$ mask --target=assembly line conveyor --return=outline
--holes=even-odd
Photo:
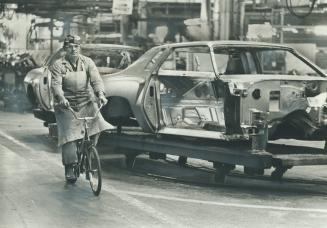
[[[272,173],[272,178],[276,179],[280,179],[287,170],[294,166],[323,165],[327,165],[327,154],[325,149],[319,149],[310,147],[298,146],[293,146],[278,144],[268,143],[265,150],[255,150],[251,149],[251,143],[247,142],[231,141],[231,142],[212,140],[164,135],[158,135],[143,133],[136,130],[126,130],[119,133],[115,131],[104,132],[101,143],[118,149],[125,149],[126,163],[128,166],[132,166],[137,155],[143,153],[149,153],[151,157],[159,158],[167,154],[179,156],[179,162],[186,162],[187,157],[205,160],[212,162],[216,172],[216,179],[222,181],[227,174],[238,165],[244,166],[244,171],[250,174],[263,174],[264,170],[274,167],[275,169]]]

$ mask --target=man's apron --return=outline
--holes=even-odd
[[[78,63],[82,65],[82,71],[70,72],[68,70],[62,80],[62,86],[64,93],[65,98],[68,100],[71,106],[75,111],[78,117],[83,117],[87,116],[89,117],[94,116],[97,109],[98,109],[98,105],[87,76],[83,62],[80,59]],[[57,104],[54,109],[55,109],[55,115],[57,123],[58,131],[58,146],[62,146],[63,144],[77,140],[83,138],[85,133],[84,130],[83,121],[75,119],[72,113],[67,109],[60,107]],[[100,133],[102,131],[112,128],[112,126],[104,120],[101,114],[99,113],[97,118],[91,121],[88,121],[88,132],[90,136]]]

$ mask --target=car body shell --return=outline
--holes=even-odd
[[[42,66],[29,71],[25,77],[24,82],[25,90],[29,99],[31,103],[45,111],[49,111],[53,109],[52,98],[50,87],[51,79],[51,75],[48,68],[55,60],[61,57],[65,54],[64,50],[61,48],[47,58]],[[117,72],[128,66],[120,66],[119,64],[122,59],[121,53],[125,52],[129,53],[131,62],[135,61],[143,52],[140,48],[136,47],[122,45],[106,44],[83,44],[81,50],[82,54],[86,55],[94,60],[98,68],[100,75],[108,74]]]
[[[325,130],[327,113],[326,103],[327,79],[325,73],[317,66],[291,48],[283,45],[266,43],[234,41],[202,41],[162,45],[152,48],[127,68],[119,72],[103,76],[106,95],[109,101],[102,111],[104,118],[109,122],[115,125],[129,125],[140,126],[144,132],[226,140],[248,140],[260,123],[266,125],[269,130],[269,139],[286,138],[294,138],[312,140],[326,138]],[[279,51],[301,63],[299,69],[306,67],[312,70],[316,75],[300,75],[289,74],[263,73],[263,67],[257,55],[253,54],[257,50]],[[221,71],[220,63],[217,59],[221,53],[228,53],[225,66],[236,59],[235,55],[241,53],[240,58],[243,68],[249,70],[251,64],[256,72],[229,73]],[[280,55],[272,66],[285,69],[284,63],[279,63]],[[249,63],[253,57],[253,63]]]
[[[314,127],[308,131],[313,131],[324,125],[321,110],[325,107],[326,93],[322,92],[319,96],[307,97],[303,94],[306,89],[306,85],[311,82],[318,83],[321,91],[326,91],[326,77],[323,71],[293,49],[284,45],[252,42],[226,41],[215,41],[211,42],[194,42],[163,45],[150,50],[133,64],[128,68],[121,72],[103,78],[106,86],[106,92],[112,100],[120,100],[120,102],[113,102],[113,106],[108,105],[108,109],[116,109],[118,103],[128,104],[128,108],[118,108],[123,112],[128,113],[129,117],[134,117],[145,132],[157,133],[232,140],[233,139],[249,139],[249,131],[253,126],[251,112],[257,111],[262,112],[267,114],[266,120],[269,124],[271,131],[270,138],[298,138],[313,139],[312,134],[299,137],[295,134],[284,135],[280,136],[273,131],[283,122],[283,118],[290,117],[294,113],[303,112],[304,115],[310,119],[311,123]],[[214,132],[201,130],[198,130],[198,126],[194,127],[171,127],[164,123],[163,118],[162,109],[157,107],[151,107],[147,109],[146,101],[152,82],[155,89],[159,87],[161,74],[160,67],[173,49],[184,47],[193,47],[196,46],[208,46],[211,50],[215,47],[242,48],[264,48],[285,50],[293,53],[303,61],[303,64],[308,64],[319,73],[319,77],[307,76],[254,74],[227,75],[221,74],[215,68],[215,72],[207,72],[201,73],[201,77],[207,75],[207,81],[215,84],[225,90],[223,100],[228,101],[226,105],[222,104],[220,108],[225,122],[221,129]],[[258,100],[249,95],[254,93],[257,88],[285,94],[279,98],[278,110],[273,110],[276,104],[267,92]],[[201,72],[172,72],[177,76],[184,77],[186,76],[194,77]],[[162,105],[162,101],[157,93],[153,103],[157,106]],[[116,113],[108,111],[108,116],[127,117],[122,113]],[[159,52],[163,52],[155,62],[153,60]],[[156,112],[151,112],[148,110],[156,110]],[[149,64],[152,66],[146,69]],[[318,138],[325,137],[320,135]],[[217,135],[217,131],[221,133]]]

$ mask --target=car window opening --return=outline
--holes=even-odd
[[[198,47],[187,47],[175,48],[172,52],[166,59],[161,66],[159,70],[171,71],[184,72],[182,71],[189,72],[214,72],[211,60],[210,49],[206,46],[200,46]]]
[[[316,76],[320,76],[319,72],[311,66],[305,61],[297,56],[297,55],[286,49],[281,49],[275,48],[271,49],[265,48],[238,48],[232,47],[228,48],[224,47],[224,48],[214,48],[214,54],[217,67],[220,74],[230,75],[253,74],[281,75]]]

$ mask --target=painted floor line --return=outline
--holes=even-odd
[[[9,140],[20,146],[24,147],[24,148],[29,150],[32,151],[33,151],[33,149],[25,144],[21,142],[13,137],[0,130],[0,135]]]
[[[172,227],[177,227],[182,228],[186,226],[181,224],[173,218],[168,216],[165,214],[146,204],[137,199],[134,198],[130,195],[126,194],[122,191],[120,191],[116,189],[112,186],[106,185],[103,182],[103,189],[114,195],[129,204],[141,210],[160,221],[164,224],[166,224]],[[21,146],[30,151],[34,151],[32,148],[16,139],[13,137],[0,130],[0,136],[1,136],[7,139],[20,146]],[[55,161],[51,159],[53,163],[54,163],[61,166],[60,161]],[[87,181],[83,178],[80,178],[85,181]]]
[[[103,183],[103,189],[105,190],[131,205],[135,206],[148,214],[156,218],[158,218],[164,223],[169,225],[169,227],[177,227],[181,228],[186,226],[178,222],[172,217],[168,216],[145,203],[135,198],[131,194],[127,194],[123,191],[118,190],[112,186],[107,185]]]
[[[305,212],[309,212],[326,213],[327,215],[327,209],[305,208],[286,207],[278,206],[261,205],[247,204],[229,203],[217,202],[200,200],[181,198],[165,196],[152,194],[143,193],[130,191],[125,191],[123,190],[119,192],[121,192],[134,196],[149,198],[157,199],[174,201],[186,203],[193,203],[200,204],[217,206],[230,207],[242,208],[259,209],[273,210],[282,211]]]

